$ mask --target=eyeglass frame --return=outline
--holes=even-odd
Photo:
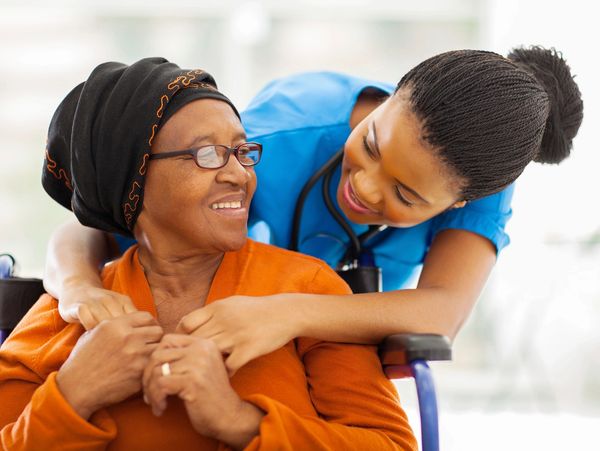
[[[252,167],[259,163],[261,159],[263,147],[262,144],[255,142],[245,142],[233,147],[229,147],[225,145],[217,144],[209,144],[189,149],[165,152],[149,154],[149,160],[165,159],[179,156],[188,155],[193,156],[193,160],[198,167],[204,169],[219,169],[224,167],[228,164],[231,154],[234,154],[238,162],[244,167]],[[200,150],[207,147],[218,147],[225,148],[227,153],[226,154],[224,163],[220,166],[216,167],[204,167],[199,164],[198,161],[197,155]],[[239,148],[248,144],[252,144],[258,146],[258,160],[252,164],[244,164],[239,158]]]

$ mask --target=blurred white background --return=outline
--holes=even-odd
[[[269,79],[299,71],[329,69],[396,83],[408,69],[433,54],[456,48],[482,48],[506,54],[512,46],[535,44],[561,49],[575,74],[585,102],[585,118],[570,159],[558,167],[532,165],[519,180],[513,205],[514,215],[508,227],[513,243],[504,251],[474,313],[456,341],[454,363],[434,364],[441,405],[442,450],[568,449],[598,449],[597,431],[600,426],[600,178],[600,158],[594,124],[600,123],[599,65],[597,51],[600,35],[593,3],[582,0],[451,0],[402,2],[391,0],[280,0],[260,1],[56,0],[36,1],[0,0],[0,192],[0,252],[11,252],[19,258],[22,276],[42,276],[47,239],[54,228],[71,215],[42,192],[40,178],[47,125],[56,106],[70,89],[85,78],[96,64],[109,60],[131,63],[144,56],[164,56],[182,66],[206,68],[241,109]],[[401,381],[397,384],[405,405],[418,429],[413,383]]]

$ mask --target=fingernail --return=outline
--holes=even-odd
[[[149,400],[145,394],[143,396],[144,403],[148,405],[149,404]]]

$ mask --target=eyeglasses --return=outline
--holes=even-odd
[[[256,165],[260,160],[262,152],[262,145],[255,142],[246,142],[232,148],[222,145],[207,145],[191,149],[167,152],[150,155],[149,159],[163,159],[186,155],[194,156],[194,160],[198,167],[205,169],[218,169],[224,167],[228,163],[230,155],[233,153],[241,165],[247,167]]]

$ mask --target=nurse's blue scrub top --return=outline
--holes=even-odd
[[[249,222],[249,233],[252,238],[286,248],[290,245],[293,214],[298,196],[306,182],[334,153],[342,148],[351,131],[349,124],[350,116],[359,94],[366,88],[372,87],[390,94],[395,90],[393,85],[330,72],[298,74],[275,80],[262,89],[241,115],[249,141],[256,141],[263,144],[264,149],[261,161],[255,168],[258,181],[258,187],[251,206]],[[468,203],[464,208],[449,210],[415,227],[388,229],[373,240],[370,249],[377,265],[382,268],[383,289],[387,291],[405,287],[414,282],[420,270],[429,247],[436,234],[445,229],[461,229],[471,231],[490,240],[498,252],[510,242],[504,228],[512,213],[510,206],[514,184],[500,193]],[[307,197],[303,210],[300,232],[300,251],[325,260],[329,265],[335,267],[344,254],[348,241],[347,235],[328,212],[322,197],[320,180]],[[332,180],[331,191],[332,199],[336,203],[336,191],[340,176],[339,167]],[[367,230],[369,226],[352,224],[357,235]],[[132,242],[117,238],[121,247],[127,247]]]

